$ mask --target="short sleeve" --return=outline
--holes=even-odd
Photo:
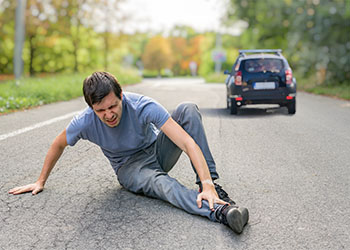
[[[160,129],[169,118],[170,116],[169,112],[160,104],[154,100],[148,97],[146,102],[145,100],[142,110],[141,108],[140,116],[143,121],[147,124],[151,123],[154,124],[157,129]]]
[[[68,125],[66,129],[66,137],[68,145],[73,146],[77,143],[77,141],[83,138],[82,133],[84,129],[85,126],[86,128],[86,117],[87,109],[80,114],[74,117]]]

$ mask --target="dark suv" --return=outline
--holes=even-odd
[[[281,107],[286,106],[289,114],[295,114],[296,110],[296,81],[292,75],[292,71],[287,61],[281,53],[283,50],[275,50],[268,49],[264,50],[240,50],[239,55],[234,64],[231,71],[225,70],[224,74],[229,74],[226,80],[227,106],[231,114],[237,114],[238,110],[242,105],[255,104],[279,104]]]

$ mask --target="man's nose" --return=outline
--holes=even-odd
[[[109,119],[113,117],[113,112],[110,110],[106,110],[105,117],[107,119]]]

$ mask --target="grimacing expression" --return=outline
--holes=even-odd
[[[118,98],[112,90],[108,95],[103,98],[101,102],[93,104],[92,106],[95,113],[103,123],[110,127],[115,127],[119,125],[122,115],[122,99],[123,97],[121,92],[121,98]]]

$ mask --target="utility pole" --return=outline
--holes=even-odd
[[[22,56],[23,46],[25,38],[25,18],[26,0],[17,0],[17,3],[15,19],[15,39],[14,60],[14,73],[16,81],[16,84],[19,84],[19,80],[21,77],[23,73],[23,60]]]

